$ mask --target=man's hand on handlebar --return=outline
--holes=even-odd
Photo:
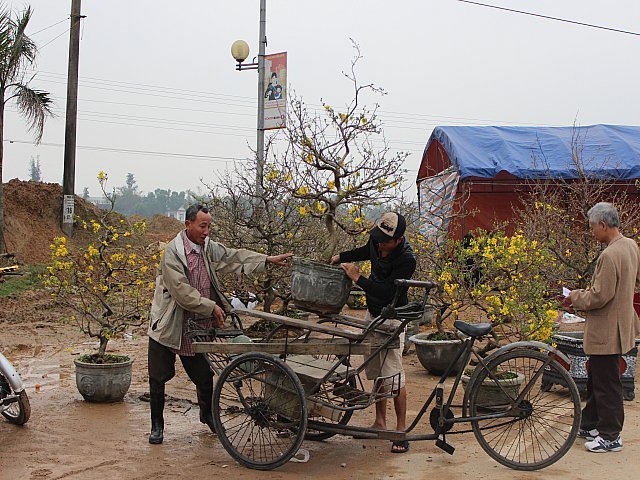
[[[225,313],[223,309],[219,306],[216,304],[213,309],[212,314],[213,321],[215,329],[216,328],[224,328]]]

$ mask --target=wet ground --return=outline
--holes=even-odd
[[[579,441],[559,462],[540,472],[518,472],[499,465],[482,450],[471,433],[448,438],[457,449],[451,457],[429,441],[413,442],[408,453],[397,456],[389,452],[390,442],[377,440],[358,440],[338,436],[324,442],[304,442],[303,447],[311,453],[308,463],[289,463],[274,471],[260,472],[249,470],[236,463],[225,451],[215,436],[199,421],[194,388],[179,365],[177,377],[167,385],[167,393],[171,398],[165,412],[165,441],[161,446],[148,445],[149,423],[149,404],[140,398],[148,391],[146,373],[146,336],[138,335],[130,339],[118,339],[110,344],[110,350],[135,356],[132,385],[123,402],[112,404],[92,404],[84,401],[76,389],[73,359],[93,348],[73,325],[43,322],[33,324],[0,322],[0,347],[15,365],[25,381],[32,407],[32,417],[24,427],[16,427],[0,419],[0,479],[112,479],[203,478],[212,477],[242,479],[289,479],[312,478],[335,479],[382,479],[399,478],[448,480],[469,477],[476,479],[507,479],[560,478],[564,479],[631,478],[637,475],[640,455],[640,401],[625,402],[626,420],[623,436],[625,448],[621,453],[594,454],[586,452]],[[421,398],[432,389],[435,379],[423,370],[414,354],[405,357],[409,400],[409,418],[413,418],[421,406]],[[363,425],[372,423],[371,411],[355,414],[352,423]]]

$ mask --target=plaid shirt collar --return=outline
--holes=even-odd
[[[203,247],[191,241],[188,237],[185,230],[183,230],[182,235],[184,245],[185,249],[185,254],[188,255],[195,251],[196,254],[200,254]]]

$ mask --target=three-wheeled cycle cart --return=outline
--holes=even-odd
[[[435,440],[437,446],[452,455],[454,448],[447,440],[449,435],[472,432],[483,449],[500,464],[519,470],[537,470],[553,464],[570,449],[577,436],[580,420],[580,395],[568,371],[569,359],[551,346],[538,342],[519,342],[506,345],[483,359],[473,351],[474,342],[492,331],[489,323],[471,324],[456,320],[455,326],[464,338],[457,357],[446,370],[406,431],[381,430],[348,424],[354,411],[367,408],[376,402],[397,395],[400,383],[399,374],[373,382],[374,386],[366,388],[361,376],[370,360],[380,352],[399,345],[399,337],[409,321],[422,317],[433,282],[396,280],[397,291],[393,302],[372,322],[341,314],[322,315],[316,320],[301,320],[253,310],[236,310],[235,313],[277,322],[279,326],[260,343],[251,343],[242,336],[242,327],[235,315],[234,329],[194,333],[194,351],[205,355],[217,377],[214,389],[212,407],[216,431],[222,445],[233,458],[246,467],[267,470],[279,467],[295,455],[304,439],[326,439],[336,434],[388,440]],[[473,354],[477,362],[464,391],[462,402],[456,396],[463,372],[448,378],[460,357],[467,364]],[[421,301],[396,308],[400,291],[410,287],[425,289]],[[562,378],[565,386],[549,389],[541,382],[545,371]],[[388,319],[399,320],[390,327]]]

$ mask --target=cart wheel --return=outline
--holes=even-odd
[[[308,426],[306,430],[305,439],[315,441],[321,441],[333,437],[336,433],[319,430],[312,428]],[[338,425],[347,425],[349,422],[353,414],[353,410],[347,410],[342,412],[338,420],[336,421],[332,421],[324,417],[316,417],[310,416],[309,419],[320,421],[326,423],[332,423]],[[350,388],[355,390],[356,386],[356,381],[354,376],[348,378],[347,384]],[[347,402],[344,399],[340,406],[346,406]],[[334,399],[333,403],[336,403]]]
[[[253,352],[238,356],[223,369],[214,387],[213,407],[215,429],[220,441],[229,454],[245,467],[262,470],[271,470],[284,464],[297,452],[304,438],[307,422],[307,408],[305,395],[301,382],[291,368],[276,357],[265,353]]]
[[[508,467],[519,470],[537,470],[552,464],[562,457],[573,445],[578,433],[581,414],[580,401],[578,390],[569,373],[556,361],[551,359],[548,354],[528,349],[520,349],[506,352],[488,363],[486,368],[476,368],[468,386],[470,415],[474,417],[488,416],[486,419],[472,421],[472,429],[477,440],[485,451],[498,462]],[[544,371],[550,371],[569,391],[556,391],[544,392],[542,379]]]

